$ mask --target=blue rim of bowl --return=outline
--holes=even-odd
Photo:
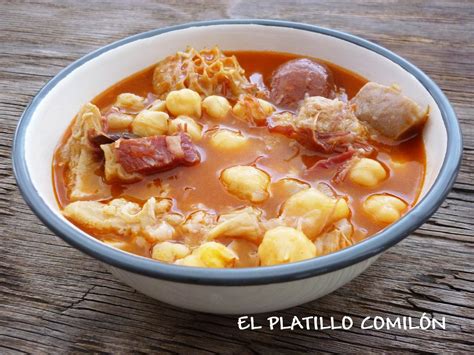
[[[256,19],[240,20],[220,20],[195,22],[153,30],[128,37],[108,45],[88,54],[69,65],[48,82],[36,95],[21,117],[16,130],[13,147],[13,167],[18,186],[27,204],[46,226],[68,243],[87,254],[109,265],[134,273],[148,276],[159,279],[183,283],[207,285],[232,286],[258,285],[294,281],[328,273],[347,267],[375,256],[399,242],[425,222],[438,208],[443,202],[453,185],[459,169],[462,155],[462,135],[455,113],[448,100],[438,86],[425,74],[411,63],[383,47],[353,35],[312,25],[285,21]],[[180,266],[161,263],[112,248],[98,241],[64,221],[51,210],[37,192],[29,174],[25,158],[25,135],[27,127],[37,106],[50,90],[71,72],[83,64],[110,50],[134,41],[173,31],[194,27],[211,26],[217,25],[257,25],[290,28],[318,33],[338,38],[368,49],[391,60],[413,75],[427,89],[438,105],[447,131],[447,147],[446,156],[439,174],[433,186],[423,199],[408,213],[397,222],[373,236],[359,243],[332,254],[295,263],[266,267],[235,269],[209,269]]]

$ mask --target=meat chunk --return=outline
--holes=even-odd
[[[167,170],[178,165],[192,165],[200,162],[200,157],[188,134],[181,133],[174,136],[157,136],[131,140],[125,140],[120,142],[117,148],[117,160],[124,168],[129,173],[137,172],[142,173],[153,173],[158,171]]]
[[[109,159],[120,166],[128,174],[151,174],[162,171],[168,170],[180,165],[194,165],[200,161],[199,153],[187,134],[181,133],[174,136],[156,136],[133,139],[121,139],[112,144],[112,148],[113,154],[107,154],[108,146],[104,151]]]
[[[312,149],[326,153],[343,152],[356,143],[363,143],[366,141],[368,134],[366,127],[357,119],[349,105],[337,99],[330,99],[318,96],[306,98],[296,115],[289,112],[280,113],[273,115],[269,123],[269,130],[285,134],[296,139],[302,144]]]
[[[401,90],[395,86],[388,87],[373,82],[369,82],[361,88],[357,95],[351,101],[354,107],[355,114],[359,120],[367,122],[371,126],[385,136],[394,139],[399,139],[407,136],[423,125],[427,118],[428,109],[422,109],[419,105],[409,98],[402,94]]]
[[[309,59],[296,59],[287,62],[279,67],[273,74],[271,82],[271,99],[277,105],[290,109],[295,109],[300,101],[304,99],[306,95],[311,96],[321,96],[331,98],[335,95],[335,87],[331,71],[324,65],[313,61]]]
[[[141,180],[144,177],[138,173],[127,173],[121,164],[117,163],[115,144],[113,143],[111,144],[102,144],[100,147],[104,153],[105,161],[104,167],[105,179],[108,183],[112,183],[117,181],[121,182],[130,183]]]

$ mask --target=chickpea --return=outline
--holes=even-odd
[[[271,115],[274,111],[275,110],[274,106],[270,103],[262,99],[258,98],[256,102],[260,107],[267,116]],[[244,101],[239,101],[234,105],[233,109],[233,113],[237,116],[241,118],[245,118],[247,112]]]
[[[246,119],[247,111],[245,106],[243,102],[239,101],[234,105],[234,106],[232,109],[233,114],[238,117],[242,119]]]
[[[264,123],[267,117],[271,115],[275,109],[272,104],[264,100],[256,98],[249,95],[245,95],[240,97],[238,102],[234,106],[232,110],[234,115],[242,120],[248,121],[256,123]]]
[[[231,106],[226,98],[220,96],[212,95],[214,96],[209,96],[204,99],[202,103],[202,107],[207,114],[212,118],[221,120],[225,118],[231,108]]]
[[[214,268],[226,268],[233,267],[237,259],[237,255],[231,250],[222,244],[215,242],[206,242],[194,250],[192,254],[182,259],[176,261],[176,264],[190,266]]]
[[[180,131],[187,132],[194,141],[199,141],[202,137],[202,128],[195,120],[190,117],[184,116],[180,116],[176,118],[171,120],[170,119],[169,128],[169,133],[173,134]]]
[[[347,202],[344,198],[339,198],[341,199],[338,199],[334,208],[332,219],[332,221],[336,221],[340,220],[344,218],[348,218],[350,214],[350,209]]]
[[[182,90],[172,91],[167,95],[166,100],[166,108],[172,115],[177,116],[184,115],[193,117],[200,118],[201,114],[201,99],[200,95],[196,92],[192,90],[188,89],[180,89]]]
[[[180,259],[176,260],[175,263],[175,264],[184,266],[199,267],[207,267],[197,255],[192,254]]]
[[[240,132],[236,132],[228,130],[219,130],[211,136],[210,143],[211,145],[217,148],[228,151],[229,150],[237,150],[242,148],[248,143],[248,139],[241,134]]]
[[[196,253],[206,266],[209,267],[216,268],[229,267],[233,266],[237,258],[236,254],[232,251],[222,244],[215,242],[208,242],[201,245],[196,251]]]
[[[354,164],[350,170],[349,175],[350,180],[355,183],[367,187],[373,187],[379,183],[387,177],[387,173],[383,166],[377,161],[372,159],[366,158],[362,158]]]
[[[142,137],[158,135],[163,135],[168,133],[169,117],[167,113],[157,111],[143,110],[136,116],[132,123],[132,132],[137,135]]]
[[[257,99],[261,107],[266,115],[269,116],[275,111],[275,107],[270,103],[269,102],[259,98],[260,99]]]
[[[253,202],[261,202],[265,200],[269,197],[269,193],[267,191],[270,181],[270,179],[267,173],[261,170],[251,166],[240,166],[240,165],[225,169],[221,175],[221,180],[228,192],[236,196],[241,199]]]
[[[392,157],[389,163],[390,167],[393,169],[402,169],[406,168],[407,164],[407,161],[394,159],[393,157]]]
[[[394,196],[383,194],[370,195],[364,202],[363,205],[364,212],[369,215],[374,221],[381,223],[387,224],[392,223],[399,219],[401,215],[407,208],[407,203],[400,199]]]
[[[273,193],[282,198],[287,198],[303,190],[310,188],[310,186],[308,183],[292,178],[283,178],[272,184],[271,188]]]
[[[268,230],[265,234],[262,242],[258,248],[258,252],[262,266],[266,266],[275,265],[298,261],[314,257],[316,256],[316,246],[300,231],[290,227],[281,226]]]
[[[166,112],[166,102],[163,100],[159,100],[154,101],[148,109],[148,110],[152,111],[155,111]]]
[[[315,188],[310,188],[301,191],[293,195],[284,203],[283,208],[282,214],[286,216],[301,216],[313,210],[319,210],[330,213],[335,207],[336,200],[328,196],[322,192]]]
[[[161,242],[163,243],[158,243],[153,246],[152,253],[152,257],[153,259],[171,263],[175,262],[177,259],[181,259],[185,257],[191,253],[188,247],[182,244],[175,243],[171,242]]]
[[[116,101],[114,105],[126,110],[137,112],[142,110],[145,106],[145,100],[143,97],[130,93],[123,93],[119,95],[118,94]]]
[[[107,115],[107,120],[108,128],[114,130],[125,130],[129,127],[133,120],[133,116],[129,115],[119,112],[113,112]]]
[[[343,218],[347,218],[350,214],[350,209],[345,199],[341,198],[337,199],[328,196],[319,190],[314,188],[308,188],[297,193],[290,197],[283,205],[282,214],[283,219],[293,225],[295,221],[299,227],[305,234],[311,240],[315,239],[323,230],[327,225]]]

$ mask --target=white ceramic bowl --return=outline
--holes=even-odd
[[[334,291],[364,271],[383,251],[397,243],[418,227],[435,212],[446,196],[454,181],[459,166],[462,148],[460,128],[451,106],[439,88],[422,72],[410,63],[378,45],[347,34],[310,25],[268,20],[223,20],[195,23],[155,30],[130,37],[102,48],[78,60],[59,73],[39,92],[23,115],[17,129],[14,145],[14,169],[18,184],[27,203],[43,222],[53,231],[71,245],[103,262],[114,275],[138,291],[164,302],[184,308],[213,313],[240,314],[265,312],[283,309],[310,301]],[[424,139],[427,156],[427,170],[420,201],[411,211],[390,227],[360,243],[330,255],[286,265],[243,269],[203,269],[163,264],[111,248],[77,228],[62,216],[55,199],[52,185],[51,164],[54,149],[69,124],[82,105],[113,84],[171,54],[189,45],[199,49],[216,45],[225,50],[267,50],[300,54],[324,59],[358,73],[371,80],[387,85],[397,82],[406,94],[423,106],[430,105],[431,111],[430,118],[424,130]]]

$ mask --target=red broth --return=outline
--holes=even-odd
[[[371,142],[377,149],[376,159],[390,168],[390,176],[374,188],[362,188],[352,183],[347,179],[337,184],[332,183],[335,169],[320,169],[309,175],[303,173],[323,156],[298,145],[291,139],[279,134],[270,134],[266,127],[251,127],[229,114],[225,122],[219,122],[221,127],[239,130],[245,135],[253,138],[245,149],[232,153],[222,153],[209,144],[210,132],[217,127],[217,122],[203,115],[199,123],[203,125],[204,138],[197,144],[202,157],[201,164],[191,167],[179,167],[172,170],[151,175],[136,183],[128,184],[117,183],[108,185],[110,193],[108,199],[122,197],[135,202],[142,203],[152,196],[158,196],[163,185],[167,185],[174,200],[176,210],[186,215],[196,209],[196,205],[200,203],[219,212],[238,208],[247,204],[227,192],[219,181],[220,172],[229,166],[253,164],[271,174],[272,183],[289,176],[304,181],[315,187],[320,181],[329,184],[338,194],[347,196],[352,212],[351,221],[357,231],[352,239],[358,241],[383,229],[385,225],[378,224],[363,213],[362,204],[366,197],[375,193],[388,193],[399,197],[406,201],[410,209],[416,202],[423,183],[425,167],[425,153],[421,133],[396,145],[385,145]],[[255,74],[261,74],[268,87],[272,73],[280,64],[300,56],[292,54],[271,52],[236,51],[225,53],[235,55],[249,77]],[[113,104],[118,94],[127,92],[146,97],[148,93],[153,92],[152,81],[154,66],[132,75],[109,88],[96,97],[91,101],[103,111]],[[345,90],[350,100],[368,80],[348,70],[328,62],[324,62],[332,71],[336,86]],[[69,203],[63,170],[56,162],[56,154],[53,164],[53,183],[58,203],[62,208]],[[266,218],[276,217],[284,200],[277,190],[272,190],[272,196],[264,202],[256,205],[263,210]],[[100,239],[127,241],[124,237],[105,234],[92,230],[85,231]],[[150,250],[139,248],[131,245],[128,251],[145,256],[150,257]],[[64,144],[70,133],[68,129],[60,145]]]

